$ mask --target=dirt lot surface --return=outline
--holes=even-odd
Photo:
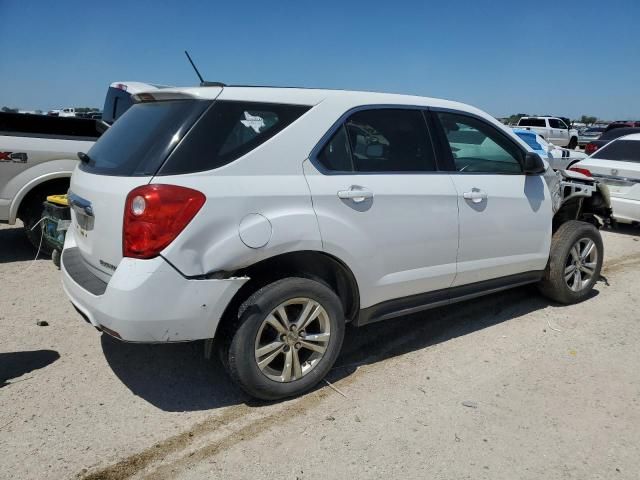
[[[640,230],[628,228],[604,233],[606,254],[604,276],[590,300],[568,308],[549,304],[531,286],[361,329],[348,329],[344,352],[328,378],[335,389],[326,384],[304,397],[269,405],[253,403],[230,383],[216,361],[204,361],[201,344],[161,345],[125,345],[98,333],[77,315],[63,294],[58,271],[49,260],[32,261],[34,254],[17,228],[0,227],[0,478],[25,479],[91,478],[96,479],[244,478],[309,479],[321,478],[564,479],[639,479],[640,468]],[[35,325],[44,319],[49,326]]]

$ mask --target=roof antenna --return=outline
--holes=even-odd
[[[219,82],[215,82],[205,81],[196,66],[192,59],[187,50],[184,51],[184,52],[200,81],[200,86],[215,86],[222,87],[227,86],[223,83]]]

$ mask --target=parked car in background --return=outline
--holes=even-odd
[[[0,113],[0,222],[14,224],[18,218],[22,220],[28,237],[37,249],[40,244],[41,232],[39,228],[33,228],[42,217],[43,203],[47,196],[54,194],[64,194],[68,191],[70,175],[78,162],[77,153],[88,151],[109,125],[99,120],[69,117],[63,117],[9,113]],[[123,100],[120,107],[109,117],[110,122],[126,111],[125,105],[130,105],[124,97],[132,95],[121,88],[117,93]],[[109,88],[105,102],[106,106],[112,104],[112,92]],[[131,82],[136,84],[130,87],[130,91],[140,91],[142,84]],[[147,91],[156,89],[153,85],[144,84]],[[127,86],[128,82],[119,82],[120,85]]]
[[[75,108],[71,107],[64,107],[66,108],[58,109],[53,109],[47,112],[47,115],[51,116],[62,117],[74,117],[78,116],[76,111]]]
[[[583,147],[590,142],[599,138],[601,134],[605,131],[605,127],[588,127],[583,130],[579,133],[578,140],[578,145]]]
[[[130,81],[124,82],[115,82],[110,85],[106,96],[105,101],[101,115],[101,119],[106,123],[110,125],[133,105],[132,96],[139,93],[155,91],[166,88],[170,88],[169,86]]]
[[[593,177],[605,184],[609,189],[614,218],[618,221],[623,222],[635,223],[640,222],[640,132],[617,138],[603,146],[587,159],[582,161],[574,166],[589,170]]]
[[[514,133],[524,141],[537,153],[544,159],[547,160],[553,169],[558,170],[567,169],[573,164],[587,157],[585,153],[556,146],[547,142],[547,141],[534,131],[514,128]]]
[[[622,121],[616,121],[612,122],[606,127],[605,131],[607,132],[614,129],[621,128],[629,127],[633,127],[637,128],[640,127],[640,121],[633,121],[626,120]]]
[[[271,400],[301,394],[323,379],[340,353],[346,322],[358,326],[417,312],[523,284],[537,283],[544,294],[564,304],[585,300],[599,277],[603,253],[596,214],[607,218],[611,210],[592,178],[573,172],[554,172],[511,131],[481,110],[456,102],[404,95],[312,89],[208,86],[144,92],[133,97],[137,103],[103,135],[74,171],[69,194],[73,217],[62,255],[63,287],[80,314],[99,330],[124,341],[165,342],[213,339],[229,375],[251,396]]]
[[[533,130],[541,136],[547,141],[555,145],[568,148],[573,149],[578,145],[578,134],[577,130],[570,128],[566,122],[558,117],[543,117],[521,117],[517,126],[529,130]]]
[[[588,155],[592,155],[596,151],[611,141],[617,138],[627,135],[635,133],[640,133],[640,127],[621,127],[609,130],[601,134],[597,139],[590,142],[585,146],[585,153]]]

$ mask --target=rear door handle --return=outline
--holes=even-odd
[[[352,186],[347,190],[337,191],[338,198],[343,199],[347,199],[351,200],[355,203],[360,203],[366,200],[366,199],[373,198],[373,192],[358,186]]]
[[[482,201],[487,199],[487,193],[479,189],[473,187],[472,191],[463,193],[463,198],[470,200],[474,203],[481,203]]]

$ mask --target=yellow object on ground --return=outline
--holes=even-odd
[[[64,195],[51,195],[46,198],[47,201],[58,205],[66,206],[70,205],[68,203],[67,195],[66,194]]]

